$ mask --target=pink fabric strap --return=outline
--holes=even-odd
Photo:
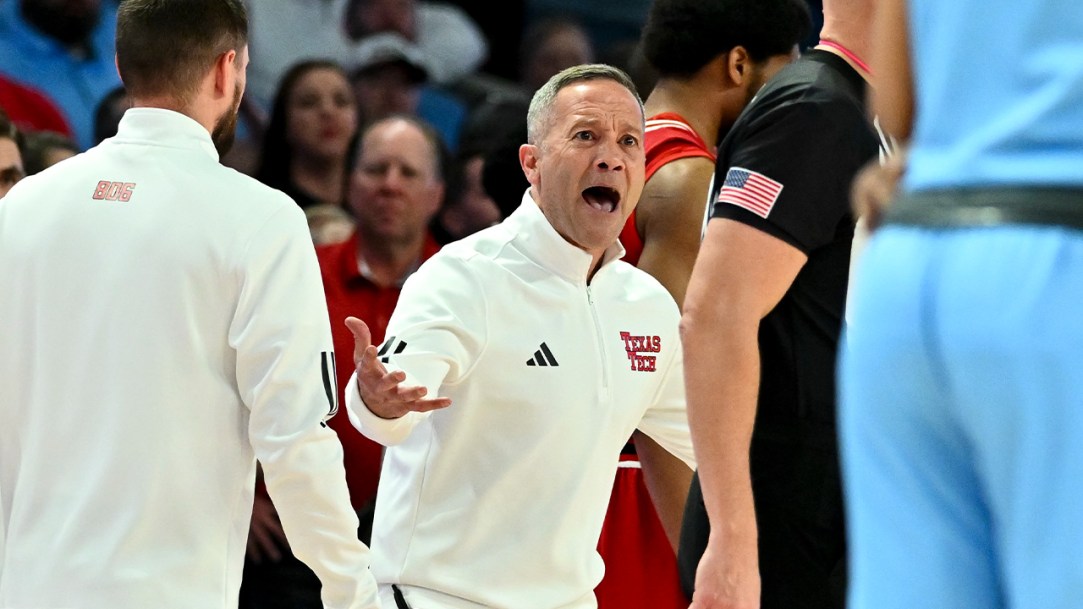
[[[820,39],[819,44],[821,46],[829,47],[836,50],[867,73],[871,75],[872,71],[868,64],[860,58],[853,52],[844,46],[834,41],[826,39]]]

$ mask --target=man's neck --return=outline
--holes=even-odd
[[[363,276],[381,287],[399,286],[406,278],[420,264],[425,242],[425,234],[408,242],[391,242],[376,236],[366,237],[362,231],[359,235],[357,256],[359,267]]]
[[[684,118],[692,128],[708,146],[716,145],[722,118],[722,104],[717,99],[704,99],[704,92],[692,82],[674,79],[662,79],[655,86],[644,105],[646,114],[649,117],[665,112],[673,112]]]

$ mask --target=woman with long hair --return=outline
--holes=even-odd
[[[256,174],[257,179],[288,194],[313,217],[324,217],[319,210],[343,207],[358,131],[357,104],[347,76],[337,63],[325,60],[309,60],[294,65],[283,77],[275,97]]]

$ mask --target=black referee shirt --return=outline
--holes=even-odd
[[[712,195],[713,218],[727,218],[753,226],[795,246],[808,256],[808,261],[778,305],[762,321],[759,333],[762,366],[756,429],[758,434],[772,428],[782,431],[798,420],[833,427],[835,416],[835,362],[844,313],[854,222],[849,199],[850,185],[857,171],[877,154],[879,140],[864,110],[865,82],[840,56],[814,49],[775,76],[743,112],[720,146]],[[728,185],[723,200],[718,195]]]

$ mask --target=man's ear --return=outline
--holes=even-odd
[[[746,49],[742,46],[738,45],[730,50],[727,56],[727,74],[733,83],[739,86],[744,84],[745,80],[750,77],[752,71],[751,58]]]
[[[539,150],[537,145],[529,144],[522,144],[519,149],[519,161],[525,175],[529,183],[533,186],[537,185],[538,179],[538,174]]]
[[[231,49],[219,55],[214,64],[214,74],[215,96],[219,96],[228,97],[232,99],[237,77],[237,67],[238,55],[236,50]]]

